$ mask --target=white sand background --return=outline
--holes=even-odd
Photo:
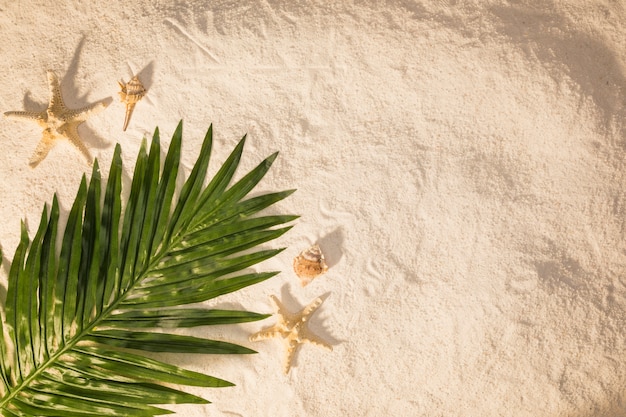
[[[165,147],[179,119],[184,119],[184,163],[188,173],[210,122],[216,130],[212,173],[245,132],[249,137],[240,174],[277,149],[282,153],[259,190],[299,189],[273,211],[302,215],[293,230],[272,245],[289,248],[257,269],[284,271],[276,278],[210,304],[270,312],[269,294],[278,294],[293,310],[324,294],[329,295],[310,326],[334,346],[333,352],[305,344],[289,376],[282,375],[283,345],[277,340],[249,343],[247,335],[273,323],[274,319],[237,326],[193,329],[185,333],[218,337],[258,349],[258,356],[167,356],[174,363],[230,380],[238,386],[224,389],[186,388],[212,401],[211,405],[170,407],[182,416],[429,416],[626,416],[626,177],[625,173],[626,7],[624,1],[489,1],[467,0],[361,2],[247,1],[130,1],[113,5],[103,1],[0,1],[0,6],[0,110],[43,110],[48,100],[45,69],[58,72],[67,106],[75,108],[112,96],[111,106],[82,125],[79,132],[106,175],[115,142],[121,143],[126,173],[130,174],[142,138],[159,126]],[[36,125],[0,119],[0,242],[9,260],[18,242],[20,218],[27,218],[32,233],[44,206],[56,191],[66,212],[87,166],[81,155],[68,144],[59,144],[38,168],[30,169],[27,162],[42,134]],[[290,266],[297,252],[319,241],[331,266],[328,273],[302,289]],[[117,96],[117,81],[138,73],[149,94],[137,106],[128,130],[122,133],[124,109]]]

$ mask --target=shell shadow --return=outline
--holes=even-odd
[[[139,79],[146,90],[149,90],[153,83],[154,73],[154,61],[151,61],[142,69],[135,74]]]
[[[343,249],[344,235],[343,227],[339,227],[317,240],[321,249],[328,267],[331,268],[337,264],[342,258],[344,253]]]

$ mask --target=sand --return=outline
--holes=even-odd
[[[289,376],[282,375],[283,345],[277,340],[249,343],[247,335],[273,323],[274,319],[239,326],[189,330],[189,334],[218,337],[258,349],[259,355],[227,357],[193,356],[166,358],[177,364],[230,380],[238,386],[224,389],[187,389],[214,402],[210,405],[170,407],[182,416],[347,416],[573,416],[626,416],[626,177],[625,173],[626,7],[622,1],[392,1],[384,2],[222,1],[133,1],[110,6],[109,2],[70,0],[62,2],[0,1],[1,110],[42,110],[48,101],[45,70],[58,72],[67,106],[78,107],[110,97],[111,105],[81,126],[80,132],[92,154],[108,167],[116,141],[122,145],[126,173],[130,173],[142,138],[159,126],[165,146],[180,119],[184,120],[183,162],[188,171],[210,122],[216,131],[213,172],[243,134],[249,135],[241,173],[277,149],[281,156],[258,190],[269,191],[297,188],[298,192],[275,208],[276,212],[301,214],[293,230],[273,244],[289,248],[257,269],[284,271],[277,278],[211,303],[271,313],[268,295],[277,294],[294,311],[320,295],[328,295],[310,327],[335,347],[332,352],[305,344]],[[36,125],[0,119],[0,242],[7,258],[12,257],[19,238],[19,219],[26,218],[32,232],[44,205],[56,191],[66,213],[87,164],[69,144],[59,144],[36,170],[27,165],[41,134]],[[290,267],[294,255],[318,241],[331,265],[328,273],[302,289]],[[125,109],[117,97],[117,82],[138,73],[149,92],[138,105],[126,133],[121,131]]]

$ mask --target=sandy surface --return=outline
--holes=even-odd
[[[311,345],[304,346],[290,375],[281,374],[283,348],[278,340],[249,343],[247,335],[273,323],[273,319],[234,327],[193,329],[192,335],[214,335],[258,349],[260,354],[246,357],[170,357],[175,363],[233,381],[238,387],[216,390],[188,389],[213,401],[212,405],[175,408],[180,416],[351,416],[626,416],[626,177],[625,173],[626,7],[622,1],[389,1],[383,6],[377,2],[215,1],[130,1],[120,5],[76,0],[62,2],[0,1],[0,110],[43,110],[48,100],[45,69],[58,72],[67,106],[76,108],[112,96],[111,106],[82,125],[79,131],[93,155],[108,167],[115,142],[121,143],[127,172],[131,171],[140,143],[158,125],[166,144],[180,118],[184,120],[184,163],[190,168],[209,123],[214,123],[216,138],[214,161],[221,163],[244,132],[250,134],[242,169],[249,169],[276,149],[282,153],[261,189],[273,191],[296,187],[299,191],[276,209],[302,215],[294,229],[277,243],[289,248],[259,268],[284,270],[279,277],[216,302],[220,305],[239,305],[255,311],[272,312],[268,296],[276,293],[295,310],[323,293],[329,296],[310,326],[334,346],[332,353]],[[12,256],[19,238],[19,219],[26,217],[32,230],[44,205],[56,191],[66,211],[87,165],[70,145],[59,144],[35,171],[27,163],[41,135],[36,125],[0,118],[0,241],[7,255]],[[329,260],[330,271],[303,289],[290,269],[293,256],[318,241]],[[121,130],[125,110],[117,97],[117,81],[137,73],[150,91],[137,107],[127,132]]]

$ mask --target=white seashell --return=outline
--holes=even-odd
[[[324,256],[319,246],[316,244],[303,251],[297,256],[294,259],[293,267],[296,274],[300,279],[302,286],[306,286],[314,279],[320,275],[324,274],[328,269]]]
[[[126,112],[123,129],[125,131],[128,125],[131,116],[135,106],[138,101],[145,96],[146,92],[145,88],[139,80],[137,76],[134,76],[128,83],[118,82],[120,86],[121,90],[119,93],[121,101],[126,104]]]

